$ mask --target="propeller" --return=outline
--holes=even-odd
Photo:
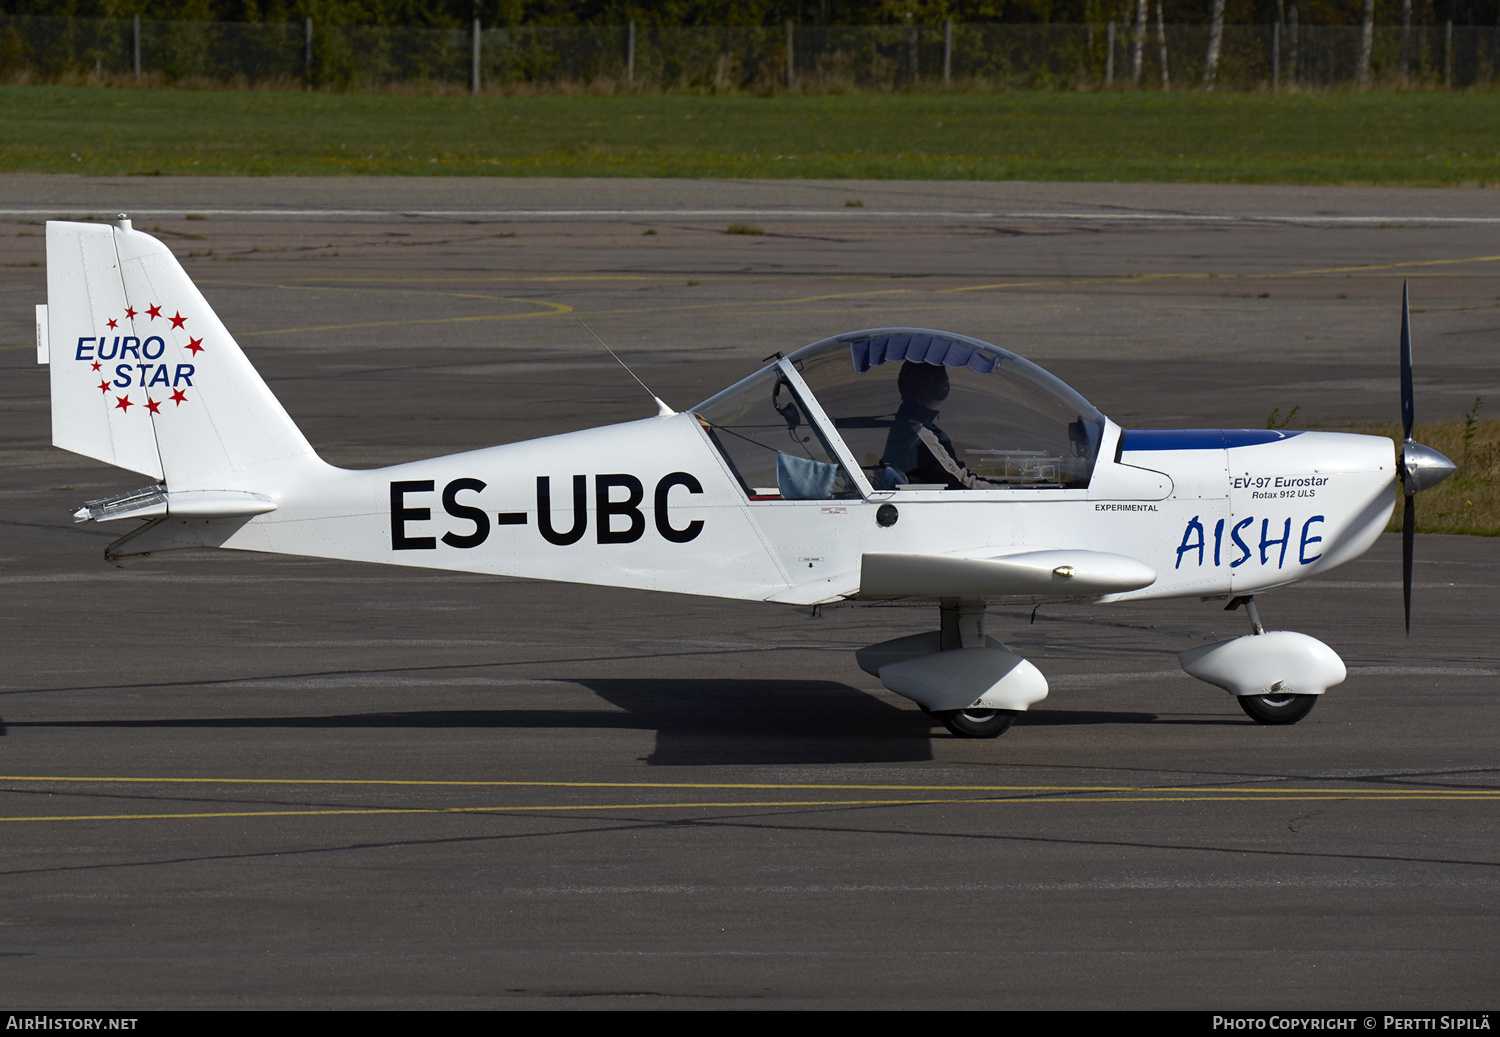
[[[1410,633],[1412,575],[1416,518],[1414,495],[1436,485],[1452,474],[1455,469],[1453,462],[1436,450],[1414,442],[1412,435],[1414,423],[1414,399],[1408,286],[1404,281],[1400,343],[1401,405],[1403,440],[1398,463],[1398,473],[1404,496],[1404,508],[1402,525],[1403,547],[1403,589],[1406,632]]]

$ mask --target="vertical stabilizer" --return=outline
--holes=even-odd
[[[267,474],[317,462],[311,448],[166,246],[122,219],[114,226],[51,222],[47,225],[49,334],[55,445],[165,480],[172,490],[222,489],[265,490],[280,482]]]

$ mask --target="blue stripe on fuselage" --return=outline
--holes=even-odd
[[[1122,451],[1152,451],[1222,449],[1258,445],[1290,438],[1301,433],[1296,431],[1240,429],[1149,429],[1145,430],[1128,430],[1123,433]]]

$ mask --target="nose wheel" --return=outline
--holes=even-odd
[[[967,738],[995,738],[1005,732],[1015,721],[1019,711],[994,709],[969,709],[965,710],[933,712],[933,716],[937,719],[956,737]]]
[[[1316,703],[1318,695],[1272,694],[1268,695],[1241,695],[1236,698],[1242,710],[1257,723],[1269,725],[1287,725],[1294,724],[1306,717]]]

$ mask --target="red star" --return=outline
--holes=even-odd
[[[102,393],[108,393],[111,387],[109,381],[103,381],[98,385]]]
[[[173,329],[179,329],[183,328],[186,318],[182,317],[179,311],[170,319]]]
[[[113,329],[117,329],[117,322],[114,318],[107,321],[109,328]]]
[[[99,371],[101,368],[101,364],[96,360],[92,365],[92,371]]]
[[[185,393],[179,389],[174,389],[171,399],[178,405],[187,400]]]
[[[148,397],[147,405],[149,413],[154,415],[159,413],[160,404],[157,402],[152,400]]]
[[[201,339],[194,339],[190,338],[189,344],[185,348],[195,355],[198,353],[205,350],[201,345]]]
[[[153,320],[161,316],[161,309],[159,305],[149,306],[146,312]]]
[[[115,409],[119,409],[128,412],[128,408],[133,405],[128,396],[117,397],[117,403]]]
[[[133,308],[127,307],[125,314],[126,319],[131,319],[133,320],[137,313]]]

